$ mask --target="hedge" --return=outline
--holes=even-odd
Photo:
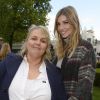
[[[94,82],[94,86],[100,87],[100,68],[96,68],[96,74]]]
[[[94,82],[94,86],[100,87],[100,73],[96,73],[95,79]]]

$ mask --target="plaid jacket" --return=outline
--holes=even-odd
[[[66,56],[64,57],[61,65],[61,70],[63,77],[66,92],[67,96],[68,94],[69,100],[92,100],[92,89],[95,76],[96,60],[94,50],[91,44],[88,42],[84,40],[81,40],[74,53],[71,58],[67,58]],[[55,65],[57,63],[57,59],[55,59],[54,62]]]

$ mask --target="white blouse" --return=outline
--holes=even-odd
[[[63,59],[59,59],[61,60],[58,60],[57,65],[58,68],[61,68],[61,66]]]
[[[40,73],[38,77],[35,79],[31,80],[27,79],[28,75],[29,65],[26,58],[25,56],[20,66],[19,67],[19,68],[15,75],[9,88],[9,99],[12,100],[51,100],[51,92],[50,85],[48,79],[46,70],[46,66],[44,62],[41,65],[39,69]]]

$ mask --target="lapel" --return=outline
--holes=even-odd
[[[55,100],[56,97],[55,96],[56,91],[57,93],[56,86],[57,88],[56,79],[57,81],[56,76],[56,72],[54,67],[53,69],[54,66],[47,61],[44,63],[46,63],[46,67],[48,79],[50,84],[51,92],[51,96],[52,94],[51,99],[51,100]]]
[[[7,88],[9,88],[9,84],[10,85],[13,78],[16,72],[17,71],[22,60],[22,57],[20,56],[14,56],[16,57],[11,56],[14,58],[9,58],[8,61],[6,65],[8,76],[7,75],[8,79],[8,82],[6,83],[7,85],[6,84]]]

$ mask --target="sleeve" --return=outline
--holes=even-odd
[[[92,98],[92,90],[95,77],[95,73],[96,63],[96,58],[95,53],[93,48],[89,49],[90,50],[87,49],[84,57],[81,62],[81,66],[79,67],[78,78],[78,85],[76,91],[76,93],[78,100],[91,100]]]
[[[4,60],[0,62],[0,80],[1,80],[3,76],[6,71],[5,62],[5,60]]]
[[[9,62],[9,59],[12,58],[12,59],[14,58],[10,57],[11,53],[8,53],[6,57],[2,60],[0,62],[0,80],[2,78],[5,73],[7,69],[6,70],[7,62]]]

